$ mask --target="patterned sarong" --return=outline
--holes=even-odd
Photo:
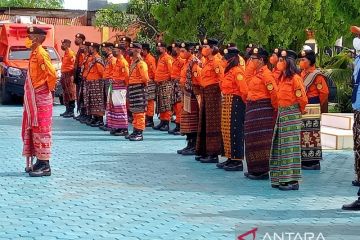
[[[105,111],[104,86],[104,81],[102,80],[95,80],[93,81],[86,81],[85,87],[84,89],[85,91],[84,104],[88,115],[94,115],[103,116]]]
[[[128,86],[128,87],[129,109],[131,113],[142,113],[146,111],[147,104],[146,93],[146,86],[143,84],[133,84]]]
[[[197,133],[198,129],[199,115],[199,107],[198,102],[195,96],[196,95],[192,96],[190,101],[191,109],[191,113],[188,112],[183,109],[181,116],[180,131],[182,134]]]
[[[222,108],[222,116],[221,127],[222,137],[224,145],[224,156],[233,160],[244,160],[244,125],[245,109],[245,105],[242,100],[240,96],[229,94],[223,95]]]
[[[162,81],[158,83],[156,93],[157,101],[156,99],[157,105],[156,113],[160,113],[168,111],[172,111],[172,107],[174,103],[173,96],[173,86],[172,81],[168,80],[166,81]]]
[[[279,107],[278,117],[275,126],[270,161],[270,169],[271,185],[278,185],[281,183],[287,183],[293,181],[301,181],[301,142],[300,138],[301,128],[301,116],[298,104],[287,107]]]
[[[312,162],[312,164],[316,164],[318,161],[322,160],[322,155],[321,138],[320,131],[321,123],[320,125],[321,119],[321,111],[320,104],[308,104],[306,107],[307,114],[303,115],[302,117],[301,140],[301,158],[302,162]]]
[[[197,139],[196,150],[196,154],[201,156],[210,155],[220,155],[222,152],[222,146],[221,123],[221,95],[220,88],[218,84],[214,84],[201,89],[201,104],[199,116],[198,134]]]
[[[147,88],[146,86],[146,91],[147,95],[146,96],[147,100],[155,100],[156,98],[156,85],[154,81],[155,80],[150,80],[148,83]]]
[[[76,86],[74,83],[73,79],[74,73],[72,72],[64,72],[61,74],[61,78],[60,81],[63,91],[63,95],[64,105],[66,105],[67,106],[70,101],[75,101],[76,99]]]
[[[182,101],[182,93],[183,95],[180,85],[180,80],[178,79],[172,79],[173,89],[173,93],[171,94],[173,94],[172,98],[173,100],[173,104],[178,103]]]
[[[356,111],[355,109],[354,114],[353,135],[354,141],[354,147],[355,163],[354,167],[357,180],[358,181],[360,181],[360,111]]]
[[[107,108],[106,121],[107,126],[111,128],[118,129],[127,129],[128,127],[128,120],[126,102],[126,98],[127,92],[126,87],[124,82],[117,82],[119,81],[111,83],[109,89]]]
[[[52,132],[52,121],[53,99],[52,95],[46,84],[36,89],[33,88],[29,76],[25,83],[24,104],[24,108],[22,126],[23,156],[28,157],[32,157],[34,156],[41,160],[49,160],[51,156]]]
[[[274,116],[274,110],[271,104],[271,99],[261,99],[263,100],[252,101],[248,101],[246,106],[245,127],[245,148],[246,160],[249,174],[256,174],[265,173],[269,171],[269,163],[273,132],[275,123]]]

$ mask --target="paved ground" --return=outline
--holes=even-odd
[[[3,167],[0,173],[0,239],[119,239],[132,240],[199,239],[216,240],[235,239],[236,234],[245,232],[253,227],[261,229],[266,225],[274,225],[274,229],[280,229],[283,225],[295,230],[308,226],[321,226],[327,239],[360,239],[360,213],[340,211],[341,205],[354,200],[357,189],[350,185],[353,175],[353,160],[351,151],[337,152],[326,152],[322,172],[306,172],[300,191],[282,192],[270,188],[268,181],[249,181],[240,172],[230,173],[219,170],[213,165],[205,165],[194,161],[192,157],[181,157],[174,152],[185,144],[184,138],[151,131],[145,132],[145,142],[129,142],[121,138],[113,137],[103,132],[68,119],[54,118],[53,176],[49,178],[33,179],[23,173],[24,160],[21,156],[20,126],[22,108],[14,106],[0,106],[0,151]],[[56,106],[54,115],[58,116],[62,108]]]

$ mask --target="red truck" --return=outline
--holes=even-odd
[[[31,50],[26,48],[24,43],[27,35],[27,28],[29,24],[5,22],[0,23],[0,96],[2,104],[9,104],[13,103],[16,97],[23,97],[24,93],[24,85],[27,74],[28,66],[28,62]],[[57,71],[58,79],[59,81],[61,74],[61,62],[60,57],[55,48],[54,31],[54,26],[46,24],[30,24],[43,29],[47,31],[46,41],[42,44],[49,54]],[[56,94],[57,96],[61,95],[61,89],[57,89]]]

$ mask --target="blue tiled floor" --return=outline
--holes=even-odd
[[[219,170],[212,164],[207,165],[196,162],[192,157],[183,157],[176,154],[176,150],[186,145],[182,136],[170,136],[166,133],[145,131],[145,142],[129,142],[122,138],[113,137],[102,131],[82,125],[75,121],[56,117],[64,108],[57,106],[54,113],[54,141],[52,166],[53,176],[39,179],[30,178],[23,172],[24,160],[21,155],[20,129],[22,108],[17,106],[0,106],[0,151],[2,159],[2,169],[0,173],[0,239],[115,239],[136,240],[212,239],[216,240],[235,239],[236,232],[247,232],[249,226],[281,225],[300,226],[327,226],[326,234],[334,239],[360,239],[360,213],[340,211],[341,205],[354,200],[357,189],[351,186],[353,175],[353,159],[351,151],[325,152],[322,172],[305,172],[300,191],[282,192],[271,188],[268,181],[251,181],[246,179],[241,172],[230,173]]]

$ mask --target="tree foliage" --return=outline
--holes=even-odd
[[[33,8],[41,8],[56,9],[63,8],[63,0],[0,0],[0,7],[14,7]]]

